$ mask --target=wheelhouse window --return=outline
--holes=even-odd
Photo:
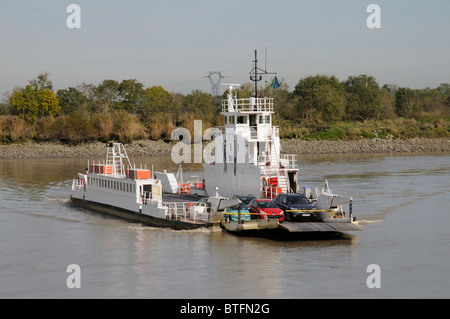
[[[237,116],[237,120],[236,124],[247,124],[248,122],[248,117],[246,116]]]

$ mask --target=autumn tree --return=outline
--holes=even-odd
[[[25,88],[19,89],[15,89],[12,93],[9,99],[9,102],[12,106],[18,116],[25,120],[29,122],[33,122],[36,120],[38,113],[38,103],[34,89],[31,85],[27,85]]]
[[[54,116],[58,114],[60,110],[59,99],[56,97],[54,92],[46,88],[39,87],[38,85],[33,86],[28,84],[25,88],[14,90],[9,99],[10,103],[19,116],[29,122],[34,122],[39,116]]]

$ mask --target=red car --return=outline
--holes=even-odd
[[[266,216],[269,218],[277,218],[280,222],[284,220],[284,214],[283,210],[278,207],[272,200],[268,199],[254,199],[249,202],[248,206],[249,212],[254,214],[257,213],[261,214],[260,217],[262,220]],[[257,215],[251,215],[252,219],[258,219]]]

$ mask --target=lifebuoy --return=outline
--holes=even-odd
[[[180,193],[185,194],[189,194],[190,192],[190,185],[186,183],[182,183],[181,185],[180,183]]]

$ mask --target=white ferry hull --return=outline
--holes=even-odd
[[[127,220],[131,222],[140,223],[147,226],[158,227],[165,227],[177,230],[184,230],[202,228],[212,226],[208,223],[199,221],[196,222],[172,219],[170,217],[164,218],[156,217],[142,213],[110,205],[87,200],[78,198],[72,196],[71,199],[75,206],[84,208],[102,213],[107,215],[116,217]]]

